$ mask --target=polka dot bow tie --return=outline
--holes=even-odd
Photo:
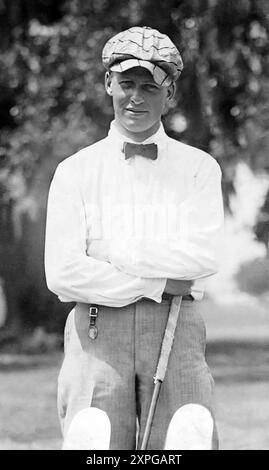
[[[144,144],[135,144],[128,142],[124,142],[123,149],[124,155],[125,153],[125,158],[126,160],[135,156],[142,156],[149,159],[154,160],[156,160],[158,155],[158,149],[157,144],[152,143],[143,145]]]

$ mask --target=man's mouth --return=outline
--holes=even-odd
[[[126,108],[126,112],[127,110],[130,114],[135,115],[141,115],[147,113],[147,111],[145,110],[141,110],[130,108]]]

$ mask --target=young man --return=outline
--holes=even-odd
[[[63,449],[134,449],[140,447],[153,390],[153,379],[173,294],[184,296],[165,380],[162,386],[147,449],[216,449],[216,435],[212,411],[213,381],[205,360],[205,327],[199,312],[199,302],[203,295],[203,279],[217,272],[216,244],[223,217],[220,169],[215,160],[204,152],[169,138],[162,127],[161,118],[175,92],[175,83],[183,67],[180,54],[168,37],[151,28],[134,27],[115,36],[103,48],[103,62],[106,69],[105,85],[108,94],[112,97],[115,117],[107,137],[61,162],[56,170],[51,186],[48,203],[45,262],[48,287],[63,301],[76,301],[76,306],[68,317],[65,330],[65,357],[59,376],[58,403],[64,438]]]

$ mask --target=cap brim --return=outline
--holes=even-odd
[[[149,61],[142,60],[138,59],[128,59],[123,61],[115,63],[110,67],[110,71],[120,72],[120,73],[136,67],[142,67],[146,69],[151,73],[156,84],[160,86],[168,86],[173,82],[172,78],[168,75],[166,71],[165,71],[157,65]]]

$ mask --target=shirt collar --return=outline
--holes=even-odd
[[[150,163],[155,164],[159,161],[162,156],[163,152],[166,146],[167,140],[167,134],[166,134],[162,123],[160,123],[160,126],[156,133],[151,136],[138,144],[145,144],[156,143],[158,146],[158,158],[155,160],[149,160]],[[110,123],[110,128],[108,134],[108,139],[113,140],[113,144],[117,146],[118,150],[120,149],[122,151],[124,142],[139,143],[129,138],[120,132],[117,127],[114,120]]]

